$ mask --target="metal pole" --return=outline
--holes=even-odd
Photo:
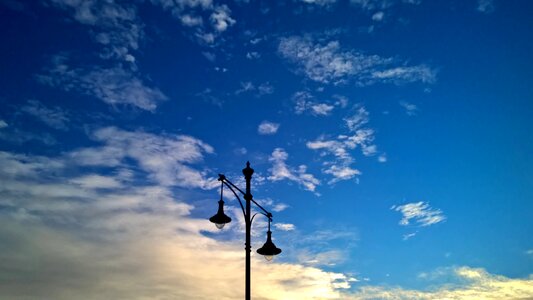
[[[245,251],[246,255],[245,272],[245,282],[246,286],[245,291],[245,300],[251,300],[251,243],[251,201],[253,197],[251,193],[251,178],[254,171],[250,166],[249,162],[246,163],[246,168],[242,170],[244,176],[246,181],[246,192],[244,198],[246,201],[246,212],[245,216],[246,230],[246,236]]]

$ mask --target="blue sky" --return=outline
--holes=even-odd
[[[0,260],[0,298],[25,299],[239,299],[243,293],[243,221],[237,201],[226,192],[226,211],[234,220],[220,232],[207,220],[217,209],[219,172],[243,187],[241,170],[249,159],[254,169],[253,193],[256,200],[274,213],[273,239],[284,252],[271,263],[253,255],[253,295],[258,299],[492,299],[533,297],[533,200],[533,151],[532,29],[531,1],[323,0],[265,1],[161,0],[124,2],[112,0],[52,0],[34,1],[0,0],[0,90]],[[257,249],[265,241],[266,221],[260,219],[254,222],[252,248]]]

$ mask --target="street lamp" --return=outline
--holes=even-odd
[[[250,162],[246,162],[246,168],[242,170],[242,171],[246,181],[246,188],[244,192],[227,179],[223,174],[219,174],[219,181],[221,182],[220,199],[218,202],[218,210],[216,214],[209,219],[218,229],[222,229],[224,225],[231,222],[231,218],[226,215],[223,208],[224,203],[223,198],[223,190],[224,186],[228,187],[233,193],[239,202],[245,219],[246,234],[245,251],[246,256],[245,271],[246,275],[245,282],[246,289],[245,287],[246,300],[251,300],[251,270],[250,266],[251,238],[251,227],[253,220],[257,214],[261,214],[267,217],[268,223],[267,240],[262,247],[257,250],[257,253],[263,255],[270,262],[274,256],[280,254],[282,251],[274,245],[271,239],[270,225],[272,220],[272,214],[266,210],[254,200],[251,191],[251,178],[254,171],[250,166]],[[251,203],[253,203],[261,210],[252,216],[251,216]],[[243,204],[237,192],[241,194],[245,200],[245,207]]]

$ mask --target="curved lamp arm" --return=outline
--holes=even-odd
[[[243,212],[243,215],[246,216],[246,215],[242,201],[238,195],[235,190],[236,190],[242,194],[244,197],[245,193],[234,184],[226,178],[224,174],[219,174],[219,178],[218,180],[220,181],[228,187],[233,193],[238,200],[240,205]],[[265,209],[260,205],[253,199],[251,199],[251,203],[252,201],[256,206],[262,210],[261,214],[265,215],[271,222],[272,214]]]
[[[225,177],[224,175],[219,174],[219,179],[217,179],[223,183],[221,184],[225,184],[233,193],[238,200],[239,203],[242,210],[244,216],[246,216],[245,210],[243,205],[242,202],[242,201],[238,195],[235,191],[226,181],[228,181]],[[239,190],[241,193],[243,192]]]
[[[266,214],[262,212],[258,212],[260,213],[255,213],[252,217],[250,223],[252,223],[254,218],[255,218],[255,216],[259,214],[263,215],[268,218],[268,229],[270,232],[270,224],[272,221],[272,214],[270,213],[266,213]]]

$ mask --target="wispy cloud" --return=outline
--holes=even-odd
[[[334,108],[334,107],[335,106],[324,103],[318,103],[320,104],[315,104],[310,107],[313,113],[313,114],[318,115],[326,116],[330,114]]]
[[[421,3],[422,0],[350,0],[351,4],[359,7],[364,10],[370,11],[381,10],[389,9],[390,8],[396,4],[412,4],[416,5]]]
[[[415,232],[411,232],[413,233],[404,234],[402,239],[405,241],[413,237],[418,233]]]
[[[258,59],[262,56],[261,55],[260,53],[255,51],[250,51],[252,52],[247,52],[246,57],[246,58],[251,60],[254,59]]]
[[[375,21],[379,22],[383,20],[385,14],[383,13],[385,12],[379,11],[375,13],[372,16],[372,20]]]
[[[236,96],[237,95],[248,92],[255,93],[255,96],[258,97],[274,93],[274,86],[269,82],[265,82],[258,85],[257,85],[250,81],[244,81],[240,83],[241,86],[242,87],[235,91]]]
[[[274,223],[275,228],[284,231],[292,231],[296,229],[295,225],[294,224],[284,223]]]
[[[359,106],[353,114],[343,119],[345,126],[348,130],[348,134],[339,135],[333,138],[329,138],[325,136],[321,136],[313,141],[307,141],[306,146],[310,149],[320,151],[321,157],[327,158],[328,156],[333,158],[325,160],[324,166],[326,166],[323,172],[334,177],[328,182],[331,184],[344,180],[349,180],[363,173],[351,166],[355,160],[351,152],[355,149],[359,147],[364,156],[374,156],[377,152],[377,147],[374,143],[374,130],[363,126],[369,122],[368,112],[363,106]]]
[[[56,106],[52,108],[47,107],[42,103],[36,100],[29,100],[26,105],[22,106],[21,111],[35,117],[47,125],[53,128],[61,130],[68,130],[68,124],[70,121],[68,112],[61,108]]]
[[[288,180],[296,182],[308,191],[315,192],[316,188],[320,183],[320,180],[316,179],[312,174],[307,173],[307,168],[305,165],[301,165],[297,168],[292,168],[287,165],[286,162],[288,158],[288,153],[284,149],[280,148],[276,148],[272,153],[268,160],[272,163],[272,168],[268,170],[272,174],[267,178],[272,181]]]
[[[447,284],[433,285],[433,289],[429,290],[404,289],[400,287],[395,287],[375,286],[369,285],[358,288],[356,292],[343,299],[412,299],[426,300],[449,299],[529,299],[533,294],[533,278],[509,278],[504,276],[488,273],[485,269],[479,268],[472,268],[463,266],[461,267],[448,268],[438,271],[440,277],[446,278]],[[454,279],[457,283],[449,284],[450,279]]]
[[[151,2],[156,5],[161,7],[165,10],[170,11],[173,16],[180,21],[182,25],[192,29],[192,35],[199,43],[212,46],[216,44],[218,38],[222,33],[226,31],[237,22],[232,16],[230,8],[224,4],[218,4],[211,0],[202,0],[198,1],[192,0],[178,0],[174,1],[162,0],[152,0]]]
[[[44,84],[62,89],[66,91],[77,91],[87,95],[93,96],[111,105],[127,104],[144,110],[153,111],[157,108],[157,103],[168,98],[157,88],[148,86],[133,72],[118,66],[105,69],[106,68],[95,67],[87,69],[77,68],[71,68],[68,63],[68,58],[63,55],[58,55],[53,58],[52,65],[47,68],[43,74],[37,75],[37,79]]]
[[[346,261],[348,254],[343,251],[339,250],[332,250],[313,252],[306,250],[299,252],[297,258],[299,262],[305,265],[320,266],[334,266],[338,264]]]
[[[306,91],[299,91],[293,94],[292,99],[295,103],[294,110],[296,114],[301,114],[308,113],[315,116],[327,116],[331,114],[335,108],[339,107],[344,108],[347,104],[347,98],[338,95],[334,96],[334,100],[329,102],[320,102],[314,99],[314,96],[310,92]]]
[[[313,4],[321,6],[325,6],[333,4],[337,2],[337,0],[299,0],[302,2],[309,4]]]
[[[494,0],[478,0],[477,3],[477,11],[478,11],[482,13],[490,14],[490,13],[494,12],[495,8],[494,4]]]
[[[226,5],[221,5],[215,7],[210,17],[210,19],[213,24],[213,26],[217,32],[223,32],[227,30],[230,26],[234,25],[236,21],[230,16],[231,11],[230,10]]]
[[[11,125],[8,126],[4,121],[5,127],[0,121],[0,139],[14,144],[23,144],[28,142],[37,141],[49,146],[57,143],[57,141],[50,133],[46,132],[38,133],[22,130]]]
[[[402,101],[399,103],[401,107],[403,107],[405,111],[408,116],[415,116],[417,113],[419,109],[418,108],[416,105],[405,101]]]
[[[72,179],[70,182],[77,184],[84,188],[95,189],[105,189],[118,188],[122,187],[122,183],[116,178],[112,176],[104,176],[97,174],[90,174],[86,175]]]
[[[278,53],[296,66],[296,71],[305,75],[308,79],[325,84],[339,84],[346,83],[352,80],[359,85],[369,85],[378,82],[390,82],[398,84],[417,81],[427,83],[435,82],[436,72],[426,65],[410,66],[398,66],[399,63],[394,59],[381,57],[377,55],[369,55],[355,51],[342,49],[338,41],[331,41],[327,43],[316,42],[309,36],[292,36],[279,39]]]
[[[395,67],[390,69],[373,71],[371,75],[372,79],[383,82],[391,82],[397,84],[407,83],[414,82],[433,83],[436,79],[436,71],[432,69],[426,65],[417,65],[419,66],[403,67]]]
[[[186,135],[179,135],[159,136],[141,131],[135,132],[126,131],[113,127],[107,127],[95,131],[91,137],[95,140],[105,144],[98,148],[83,148],[70,152],[69,156],[80,164],[86,166],[96,166],[117,167],[123,165],[127,159],[133,159],[141,169],[148,173],[150,179],[162,186],[176,186],[209,189],[218,186],[214,178],[207,178],[206,172],[197,170],[190,165],[202,161],[204,154],[214,153],[214,148],[202,141]]]
[[[276,134],[280,126],[280,124],[267,121],[264,121],[260,123],[258,127],[258,133],[262,135],[271,135]]]
[[[399,223],[400,225],[405,226],[409,225],[413,221],[417,224],[421,226],[428,226],[442,222],[446,219],[442,211],[438,209],[431,208],[428,203],[421,201],[419,202],[415,202],[402,205],[395,205],[391,207],[392,210],[400,212],[402,214],[402,218]]]
[[[63,9],[71,13],[72,18],[83,25],[90,26],[93,30],[91,31],[93,39],[100,44],[104,46],[103,51],[100,55],[103,58],[112,58],[135,64],[135,58],[132,51],[137,50],[140,42],[144,35],[142,22],[138,19],[136,6],[130,3],[111,1],[88,0],[82,1],[58,0],[49,0],[53,5]]]

